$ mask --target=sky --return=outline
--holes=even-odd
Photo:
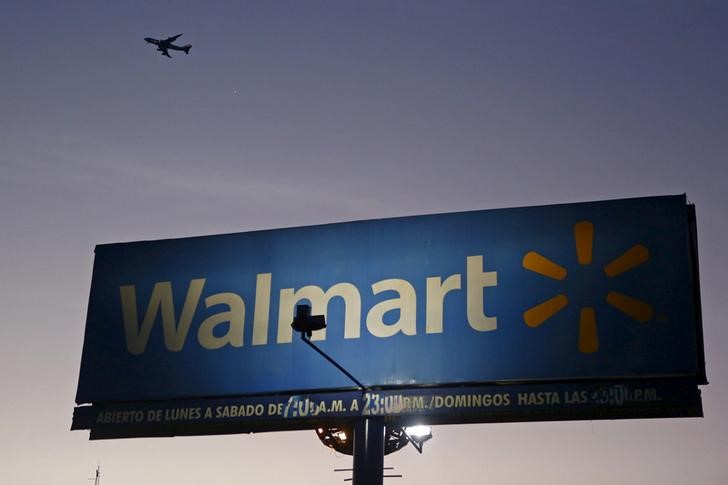
[[[86,431],[69,431],[77,382],[95,244],[181,237],[397,216],[683,193],[697,207],[704,330],[709,385],[702,388],[705,418],[437,426],[422,456],[411,447],[384,460],[405,476],[385,483],[612,484],[728,484],[728,421],[722,416],[728,405],[728,329],[720,313],[726,307],[728,136],[728,4],[720,1],[337,1],[73,2],[0,0],[0,483],[15,484],[86,484],[100,462],[103,485],[138,484],[342,483],[344,476],[332,470],[350,466],[351,460],[320,445],[313,431],[90,442]],[[160,56],[143,38],[178,34],[193,46],[189,55]]]

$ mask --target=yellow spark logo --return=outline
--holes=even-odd
[[[607,303],[635,320],[643,323],[652,319],[654,312],[650,305],[632,297],[615,291],[610,291],[606,296]],[[595,310],[591,307],[583,307],[580,312],[578,349],[583,353],[594,353],[599,349],[599,342]],[[649,252],[645,246],[637,244],[626,251],[603,268],[606,277],[612,278],[624,273],[644,263],[649,260]],[[559,294],[523,312],[524,321],[530,328],[536,328],[568,305],[568,297],[564,294]],[[525,269],[555,280],[564,280],[568,275],[567,269],[536,252],[532,251],[523,256],[522,264]],[[582,221],[574,224],[574,235],[578,263],[583,266],[591,264],[594,233],[594,225],[588,221]]]

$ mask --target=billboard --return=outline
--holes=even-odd
[[[407,217],[190,238],[100,245],[96,250],[77,397],[77,407],[74,428],[96,428],[97,438],[120,424],[107,417],[126,412],[145,416],[134,435],[187,434],[253,429],[293,429],[327,417],[346,419],[367,412],[406,419],[427,414],[434,420],[487,420],[570,419],[604,413],[604,417],[624,417],[701,414],[698,383],[705,383],[693,209],[682,195]],[[361,396],[348,378],[297,340],[291,327],[296,304],[310,303],[314,314],[325,314],[328,328],[314,333],[312,340],[373,391]],[[187,408],[192,421],[169,420],[155,426],[147,417]],[[447,402],[458,400],[462,403],[482,403],[483,395],[499,396],[500,406],[443,406]],[[235,416],[217,416],[217,407],[236,409]],[[297,410],[302,401],[320,410]],[[518,397],[530,393],[541,396],[536,400]],[[555,391],[559,403],[543,395]],[[580,398],[565,403],[568,392]]]

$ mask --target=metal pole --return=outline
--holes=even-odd
[[[353,485],[383,485],[384,441],[384,421],[380,418],[362,418],[357,421],[354,427],[353,460]]]
[[[318,353],[322,356],[350,379],[357,384],[362,391],[368,391],[369,389],[333,359],[320,349],[312,342],[306,337],[305,332],[301,332],[301,339]]]

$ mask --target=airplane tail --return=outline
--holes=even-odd
[[[192,44],[188,44],[180,48],[186,53],[184,54],[189,54],[189,51],[192,46],[190,45]]]

